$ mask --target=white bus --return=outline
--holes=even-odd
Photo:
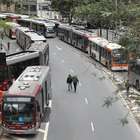
[[[39,33],[45,36],[46,37],[54,37],[56,36],[55,25],[54,23],[45,21],[46,20],[34,19],[19,19],[18,22],[21,26],[30,28]]]
[[[5,29],[5,32],[8,37],[12,39],[15,39],[16,37],[16,28],[19,27],[20,27],[20,25],[14,22],[6,22],[6,25],[8,25],[8,28]]]
[[[4,91],[8,90],[9,87],[13,78],[17,78],[27,66],[38,65],[49,65],[49,47],[47,43],[43,42],[35,42],[37,43],[33,43],[30,49],[27,50],[29,51],[20,52],[16,53],[6,56],[6,64],[0,64],[0,90]],[[4,59],[4,57],[1,58]]]
[[[46,42],[47,41],[45,37],[44,36],[37,33],[32,30],[28,29],[30,28],[24,27],[20,27],[16,29],[16,40],[20,47],[24,50],[29,49],[32,43],[39,41]]]
[[[13,134],[35,134],[40,127],[43,116],[44,117],[45,113],[45,109],[49,104],[49,97],[51,93],[51,79],[50,68],[47,66],[31,66],[26,68],[23,72],[13,84],[10,88],[7,94],[3,97],[2,110],[2,126],[5,132]]]
[[[124,53],[124,48],[120,45],[115,43],[111,43],[107,40],[103,38],[99,37],[92,37],[94,38],[89,38],[89,42],[90,46],[88,50],[88,54],[93,58],[99,62],[104,65],[108,68],[115,71],[121,71],[126,70],[127,72],[128,68],[128,65]]]

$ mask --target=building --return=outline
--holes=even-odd
[[[7,12],[14,13],[15,11],[15,3],[11,3],[7,4],[0,3],[0,12]]]
[[[51,0],[17,0],[16,7],[16,12],[21,14],[25,14],[31,16],[36,16],[44,18],[53,19],[58,19],[59,17],[59,13],[55,11],[52,10],[51,5]]]

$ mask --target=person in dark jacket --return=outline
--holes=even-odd
[[[68,90],[68,91],[72,90],[72,80],[73,80],[71,75],[69,74],[67,78]]]
[[[72,79],[74,80],[72,80],[73,84],[74,88],[74,92],[76,92],[77,86],[77,85],[79,82],[79,81],[77,76],[73,76],[73,78]]]

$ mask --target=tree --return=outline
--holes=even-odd
[[[52,8],[60,12],[62,16],[67,18],[70,24],[71,24],[71,20],[72,22],[73,17],[75,14],[75,7],[79,6],[79,5],[88,3],[92,0],[52,0]]]
[[[5,5],[6,5],[7,9],[7,11],[9,11],[10,5],[14,3],[16,1],[12,0],[1,0],[1,3]]]

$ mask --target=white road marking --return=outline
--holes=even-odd
[[[45,130],[41,129],[38,129],[39,132],[44,133],[45,133]]]
[[[79,82],[79,86],[82,86],[81,82]]]
[[[47,140],[48,131],[49,123],[50,122],[46,123],[45,131],[44,135],[44,139],[42,140]]]
[[[57,46],[55,47],[59,50],[62,50],[62,48]]]
[[[53,55],[54,56],[57,54],[54,52]]]
[[[49,100],[49,108],[53,107],[52,106],[52,100]]]
[[[85,96],[85,103],[88,104],[88,100]]]
[[[69,72],[74,73],[74,70],[72,69],[69,70],[71,71]]]
[[[64,63],[64,60],[61,60],[62,63]]]
[[[91,122],[91,127],[93,133],[95,130],[93,123],[94,122]]]

